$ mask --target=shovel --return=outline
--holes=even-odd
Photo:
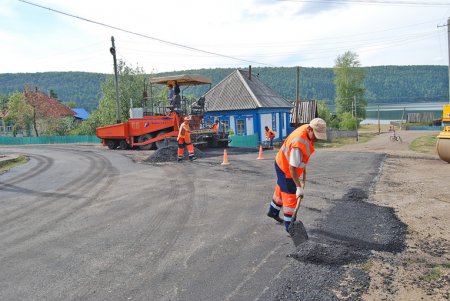
[[[297,204],[290,224],[288,229],[288,233],[289,233],[296,247],[301,244],[307,241],[308,239],[308,235],[302,221],[298,221],[296,220],[297,216],[297,213],[299,209],[302,198],[298,198],[297,200]],[[305,179],[305,174],[303,179],[304,181]],[[303,186],[304,188],[304,183]]]

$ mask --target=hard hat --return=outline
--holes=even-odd
[[[186,116],[185,115],[184,120],[190,121],[191,119],[191,117],[190,116]]]

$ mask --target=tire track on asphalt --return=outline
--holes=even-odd
[[[165,273],[165,269],[173,262],[166,260],[175,251],[174,248],[179,238],[183,233],[193,211],[196,192],[194,179],[191,175],[189,171],[185,166],[173,165],[165,165],[160,167],[166,175],[166,178],[175,181],[175,187],[187,188],[185,192],[178,189],[169,189],[170,193],[168,197],[174,199],[179,199],[181,192],[186,194],[182,201],[175,202],[176,206],[181,204],[182,208],[177,210],[176,215],[171,205],[166,207],[159,215],[159,217],[149,225],[150,231],[143,236],[143,240],[139,239],[140,245],[136,253],[141,253],[147,246],[146,242],[151,238],[153,233],[158,232],[166,224],[177,224],[170,238],[165,237],[164,241],[161,241],[160,246],[151,258],[146,258],[142,264],[151,268],[136,279],[130,278],[127,285],[130,289],[125,297],[130,298],[138,295],[147,288],[149,283],[154,283],[151,281]],[[177,175],[176,179],[173,175]],[[158,271],[162,272],[162,274],[157,272]],[[152,261],[156,259],[156,262]]]
[[[14,210],[8,212],[9,218],[5,219],[0,222],[0,226],[2,226],[26,215],[39,209],[45,208],[46,206],[50,205],[61,198],[67,198],[71,196],[70,193],[75,191],[84,185],[81,184],[77,186],[75,185],[84,179],[90,178],[89,179],[88,183],[91,182],[91,178],[87,177],[91,170],[95,170],[95,160],[89,157],[89,164],[86,172],[83,173],[76,178],[63,185],[58,188],[59,192],[58,193],[52,192],[37,192],[37,196],[32,199],[28,203],[21,207]],[[11,214],[15,213],[19,211],[19,214],[11,217]],[[36,204],[30,207],[29,204],[30,203]],[[43,201],[39,200],[44,197]],[[24,209],[28,209],[24,211]]]
[[[80,156],[89,161],[88,168],[80,176],[63,186],[64,195],[70,195],[74,192],[82,188],[86,191],[90,191],[96,188],[93,194],[84,201],[71,207],[69,207],[67,212],[58,215],[36,228],[31,232],[10,242],[9,245],[16,245],[27,241],[35,237],[44,232],[49,232],[57,224],[75,214],[81,209],[91,204],[99,198],[116,180],[116,175],[117,171],[112,165],[110,161],[103,156],[92,153],[88,154],[84,153]],[[19,220],[21,218],[26,217],[29,213],[45,209],[59,200],[60,200],[61,194],[52,197],[38,206],[31,208],[20,214],[0,223],[0,226]],[[103,179],[103,184],[99,184],[95,179]],[[76,155],[80,155],[80,152],[71,152]],[[64,207],[63,211],[67,208],[68,207]]]
[[[37,164],[37,168],[31,171],[26,171],[21,174],[14,176],[10,178],[5,181],[0,181],[0,191],[3,190],[3,187],[7,187],[11,186],[16,183],[24,181],[39,175],[44,172],[48,170],[54,163],[54,159],[46,156],[38,155],[33,154],[35,155],[26,154],[26,156],[32,158],[37,161],[36,166]]]

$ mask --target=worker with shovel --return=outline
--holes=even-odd
[[[295,219],[299,204],[304,194],[304,182],[301,184],[300,177],[303,173],[303,180],[305,180],[306,173],[305,169],[310,157],[314,151],[314,142],[320,139],[327,139],[326,130],[326,124],[324,120],[320,118],[315,118],[308,124],[303,125],[293,131],[286,139],[276,156],[275,163],[275,168],[277,176],[277,181],[274,194],[267,215],[280,223],[284,223],[285,228],[289,233],[289,227],[294,218]],[[279,212],[283,206],[284,219],[279,218]]]

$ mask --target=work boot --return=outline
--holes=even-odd
[[[273,215],[269,212],[268,214],[267,212],[267,216],[272,218],[278,222],[278,223],[282,223],[285,221],[277,215],[273,216],[275,215]]]
[[[181,158],[177,158],[177,162],[180,163],[181,163],[183,159]]]
[[[190,155],[189,158],[190,161],[196,160],[198,158],[194,155]]]

